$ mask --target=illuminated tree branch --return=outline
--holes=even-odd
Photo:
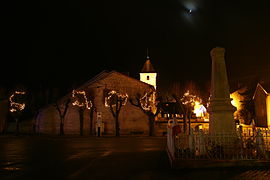
[[[89,109],[92,107],[92,102],[89,100],[88,102],[85,91],[79,91],[73,90],[72,93],[72,97],[74,101],[73,101],[72,105],[77,106],[80,108],[84,108]]]
[[[83,130],[84,116],[84,110],[87,109],[91,109],[92,105],[92,102],[91,101],[87,99],[86,94],[86,92],[82,90],[81,91],[73,90],[72,93],[72,97],[73,101],[72,105],[75,106],[77,106],[79,108],[80,124],[80,133],[81,137],[83,134]]]
[[[115,130],[116,136],[118,136],[120,135],[119,120],[119,116],[122,106],[126,105],[128,99],[128,95],[127,93],[123,93],[123,94],[118,92],[114,90],[113,90],[109,92],[105,95],[105,106],[110,108],[110,110],[112,114],[115,119]]]
[[[185,115],[186,115],[189,121],[189,134],[191,130],[191,116],[194,110],[194,106],[197,104],[201,104],[202,102],[202,100],[198,97],[192,94],[191,95],[188,89],[184,94],[182,98],[181,99],[182,105],[183,103],[184,109]]]
[[[10,112],[20,112],[25,109],[25,103],[21,101],[22,95],[25,95],[26,92],[22,91],[16,91],[9,97],[10,105]]]
[[[155,91],[151,91],[146,93],[142,96],[139,94],[137,94],[137,96],[129,100],[131,104],[135,106],[140,108],[148,117],[149,125],[149,136],[153,136],[154,134],[154,124],[155,118],[158,114],[160,110],[159,102],[156,99],[156,95]]]
[[[25,105],[26,97],[26,92],[22,91],[15,91],[9,98],[10,106],[9,110],[15,119],[16,123],[16,135],[20,134],[19,133],[19,117],[20,117],[22,112],[25,108],[26,104]]]

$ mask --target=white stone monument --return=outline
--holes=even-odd
[[[233,113],[236,109],[232,106],[231,101],[229,90],[229,86],[228,81],[224,55],[225,53],[225,49],[220,47],[216,47],[211,50],[210,55],[211,53],[212,65],[211,86],[210,99],[210,103],[208,109],[210,116],[209,123],[209,133],[214,135],[225,134],[236,134],[236,127],[235,122],[233,117]]]

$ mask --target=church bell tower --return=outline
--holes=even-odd
[[[150,59],[148,53],[148,48],[147,50],[147,58],[145,63],[140,73],[140,81],[144,82],[151,85],[156,89],[156,82],[157,74],[150,61]]]

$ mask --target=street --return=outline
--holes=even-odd
[[[199,179],[270,179],[270,169],[199,169],[193,170],[189,169],[181,170],[171,169],[166,152],[166,137],[160,137],[99,137],[59,136],[0,136],[0,180],[9,179]]]

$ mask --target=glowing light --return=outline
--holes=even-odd
[[[231,100],[232,98],[231,103],[232,105],[238,109],[236,110],[240,110],[241,108],[240,95],[239,97],[238,92],[236,92],[231,94],[230,95]]]
[[[21,96],[27,94],[23,91],[16,91],[9,97],[10,105],[10,112],[14,112],[21,111],[25,108],[25,103],[15,102],[16,101],[15,99],[20,97],[18,96]]]
[[[145,95],[144,96],[140,98],[140,104],[142,108],[146,111],[153,111],[151,112],[155,113],[157,109],[156,106],[156,97],[155,92],[148,92],[150,93],[145,93]]]
[[[194,114],[195,112],[196,117],[201,117],[206,118],[207,112],[206,108],[202,105],[202,99],[201,99],[198,97],[189,93],[189,91],[187,91],[183,96],[181,100],[183,104],[188,106],[193,109]]]
[[[240,112],[243,108],[242,106],[242,102],[240,102],[244,100],[244,97],[241,95],[240,95],[238,91],[233,92],[231,95],[230,93],[231,103],[235,108],[236,106],[236,111],[233,113],[234,117],[234,119],[238,119],[240,118],[241,120]]]
[[[155,90],[156,88],[156,81],[157,73],[140,73],[140,81],[144,82],[153,86],[154,86]]]
[[[116,100],[117,98],[119,102],[123,104],[121,105],[126,105],[128,98],[128,94],[126,93],[122,94],[118,92],[117,92],[114,90],[113,90],[109,92],[107,97],[105,99],[105,105],[106,107],[110,107],[110,105],[112,106],[116,106]]]
[[[198,101],[195,101],[194,110],[193,111],[196,115],[196,117],[205,117],[206,112],[206,108]]]
[[[269,93],[266,99],[267,115],[268,127],[270,127],[270,95]]]
[[[92,102],[90,100],[88,101],[86,96],[86,92],[84,91],[79,91],[73,90],[72,93],[72,98],[74,99],[74,103],[73,101],[72,105],[80,107],[84,107],[88,109],[90,109],[92,106]]]
[[[184,105],[188,105],[193,107],[194,105],[195,107],[195,102],[198,101],[200,103],[203,101],[198,97],[189,93],[189,89],[185,94],[184,92],[183,98],[182,96],[181,100]]]

